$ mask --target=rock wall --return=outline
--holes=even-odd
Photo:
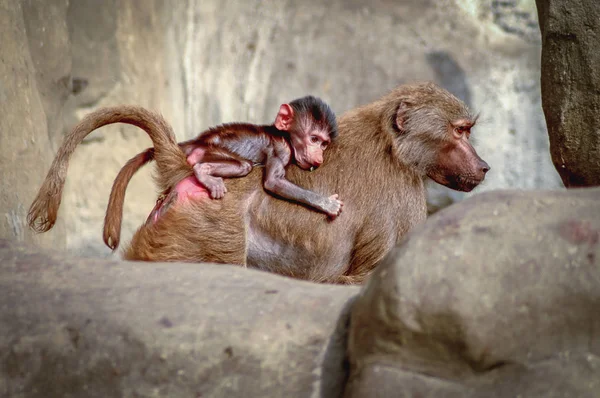
[[[46,138],[45,125],[29,128],[37,143],[24,140],[28,152],[44,155],[29,172],[32,180],[21,194],[2,201],[6,236],[18,235],[25,240],[24,215],[63,133],[92,109],[129,102],[158,110],[172,123],[180,139],[191,137],[210,125],[233,120],[271,122],[279,103],[310,92],[325,98],[339,114],[355,106],[372,101],[400,83],[422,79],[433,80],[450,89],[482,115],[472,137],[479,153],[493,167],[480,191],[504,187],[531,188],[558,188],[561,182],[548,156],[548,142],[539,98],[540,38],[533,1],[385,1],[345,1],[291,3],[271,1],[255,3],[238,0],[210,1],[188,0],[169,4],[158,0],[113,0],[100,3],[90,0],[41,3],[0,1],[15,18],[5,16],[10,23],[23,22],[11,30],[13,45],[45,27],[52,34],[41,35],[38,44],[16,49],[11,57],[29,56],[33,61],[17,75],[24,81],[31,75],[41,82],[30,88],[41,104],[33,117],[41,120],[42,107],[52,139]],[[100,239],[103,219],[112,181],[125,161],[151,143],[141,130],[124,126],[108,126],[91,135],[76,152],[72,161],[59,220],[66,224],[66,243],[70,251],[91,256],[111,254]],[[127,240],[153,207],[155,187],[151,179],[151,167],[145,168],[132,181],[126,200],[123,239]],[[468,196],[431,183],[429,204],[432,211]],[[8,187],[20,186],[22,165],[9,142],[2,150],[14,172],[5,180]],[[12,96],[2,103],[15,116],[28,107]],[[61,13],[55,12],[53,19],[42,18],[54,4],[61,4]],[[51,239],[63,239],[61,229],[50,231]],[[12,137],[3,133],[4,140],[13,141]]]
[[[27,210],[45,175],[55,154],[57,137],[59,141],[64,127],[62,117],[64,104],[72,88],[71,75],[70,42],[66,24],[67,0],[51,0],[41,3],[0,0],[0,39],[1,45],[0,67],[0,237],[32,242],[49,247],[65,247],[65,220],[60,218],[52,234],[34,235],[26,225]]]
[[[598,39],[600,35],[600,8],[595,0],[568,2],[557,0],[538,0],[537,3],[544,46],[542,53],[542,95],[544,108],[550,139],[552,159],[565,185],[571,187],[600,185],[600,120],[599,116],[600,102],[600,68],[600,53],[598,49]]]

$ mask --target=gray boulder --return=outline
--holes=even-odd
[[[233,266],[195,264],[128,263],[96,259],[68,257],[55,252],[46,252],[5,240],[0,240],[0,396],[33,398],[96,397],[280,397],[340,396],[344,382],[345,306],[359,288],[312,284]]]
[[[415,230],[376,270],[352,308],[349,341],[351,375],[346,397],[439,396],[454,397],[600,397],[600,217],[600,189],[581,189],[569,191],[542,191],[532,192],[504,191],[477,195],[441,211]]]

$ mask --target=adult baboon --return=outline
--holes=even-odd
[[[198,188],[189,188],[188,176],[164,192],[170,206],[156,219],[149,219],[135,234],[123,256],[130,260],[199,262],[204,261],[237,264],[312,281],[342,283],[360,283],[383,257],[396,245],[411,228],[426,218],[426,195],[424,180],[427,176],[439,183],[458,190],[470,191],[484,179],[489,167],[478,155],[468,140],[476,119],[462,102],[447,91],[431,83],[402,85],[375,102],[347,112],[338,120],[339,136],[326,152],[323,165],[313,173],[307,173],[295,167],[289,167],[286,177],[292,182],[318,193],[337,192],[344,200],[344,213],[332,223],[315,212],[308,212],[296,204],[274,199],[263,191],[260,171],[253,171],[246,178],[226,180],[228,194],[220,201],[209,200],[207,195]],[[129,177],[150,158],[128,163],[128,169],[118,175],[114,188],[125,190]],[[159,164],[159,174],[169,168]],[[110,205],[106,215],[109,220],[113,210]],[[187,185],[186,189],[177,189],[180,184]],[[162,180],[173,180],[168,176],[161,176]]]

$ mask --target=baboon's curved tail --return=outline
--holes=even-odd
[[[107,246],[114,250],[118,247],[120,240],[120,235],[123,212],[123,208],[127,186],[135,173],[147,163],[154,159],[154,148],[149,148],[129,160],[123,168],[119,172],[113,183],[107,208],[104,221],[103,240]]]
[[[170,125],[158,114],[138,106],[117,106],[98,109],[86,116],[65,138],[38,193],[29,210],[27,220],[30,227],[37,232],[45,232],[52,228],[56,221],[58,209],[61,202],[69,161],[73,152],[83,139],[93,131],[103,126],[115,123],[124,123],[134,125],[144,130],[151,138],[154,148],[153,156],[156,161],[158,169],[155,178],[160,189],[164,191],[171,187],[183,178],[193,174],[191,167],[187,163],[185,155],[179,147],[174,133]]]

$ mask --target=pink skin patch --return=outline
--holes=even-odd
[[[150,214],[147,221],[151,221],[154,225],[160,217],[165,213],[170,206],[175,205],[179,206],[184,205],[193,201],[198,201],[207,199],[211,199],[209,191],[205,187],[200,184],[195,176],[189,176],[181,181],[164,197],[158,200],[154,208]],[[187,157],[187,162],[192,166],[202,161],[205,154],[205,148],[196,148],[191,151]]]
[[[197,200],[210,199],[210,195],[207,189],[198,182],[195,176],[190,176],[179,182],[174,189],[177,193],[177,204],[185,203],[189,203],[190,200]]]
[[[187,203],[191,200],[197,200],[210,199],[210,195],[208,190],[204,186],[200,184],[195,176],[191,176],[182,180],[175,186],[174,190],[177,194],[177,204]],[[192,166],[202,161],[205,154],[205,148],[195,148],[187,157],[187,162]]]
[[[174,204],[178,206],[186,204],[192,201],[210,199],[210,195],[207,189],[198,182],[195,176],[190,176],[179,182],[172,191],[169,192],[166,197],[158,201],[148,218],[153,224],[157,222],[160,217],[166,212],[167,208]]]

